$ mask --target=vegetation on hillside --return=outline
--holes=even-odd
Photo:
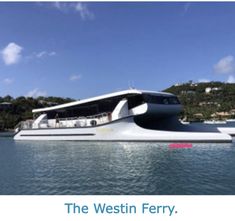
[[[186,120],[192,121],[205,120],[221,120],[231,118],[235,118],[235,84],[218,82],[198,83],[194,83],[190,81],[190,82],[182,84],[177,84],[168,88],[164,91],[172,93],[177,95],[184,107],[184,111],[181,116]]]
[[[32,109],[39,108],[41,108],[55,105],[59,104],[63,104],[74,100],[69,98],[51,97],[37,97],[39,98],[25,97],[21,96],[21,97],[14,98],[8,95],[4,97],[0,97],[0,130],[6,129],[10,129],[14,128],[16,124],[23,120],[29,119],[33,119]]]

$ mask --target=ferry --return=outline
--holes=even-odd
[[[183,124],[178,120],[178,115],[182,112],[183,108],[176,96],[170,93],[132,89],[120,91],[86,99],[76,101],[51,107],[37,109],[31,110],[35,116],[33,120],[27,120],[18,124],[14,138],[16,140],[61,140],[94,141],[110,141],[153,142],[215,142],[219,143],[232,142],[232,138],[228,134],[222,133],[216,128],[206,129],[200,126],[196,126]]]

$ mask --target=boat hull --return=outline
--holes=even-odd
[[[50,128],[32,129],[20,130],[14,137],[15,140],[63,140],[94,141],[118,141],[153,142],[198,142],[203,143],[207,142],[220,143],[227,143],[232,142],[232,138],[227,134],[216,132],[206,132],[180,131],[155,130],[151,129],[146,129],[139,126],[135,123],[133,117],[129,117],[118,120],[102,125],[98,125],[94,127],[87,127],[65,128]]]
[[[200,123],[192,123],[192,125],[194,125],[206,128],[206,129],[210,129],[210,130],[214,128],[215,128],[222,133],[224,133],[229,134],[229,135],[234,137],[235,135],[235,121],[226,121],[224,122],[217,122],[213,123],[215,122],[207,123],[204,122]]]

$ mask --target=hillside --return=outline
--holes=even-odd
[[[69,98],[51,97],[40,97],[36,98],[28,97],[23,97],[23,96],[16,98],[14,98],[8,95],[4,97],[0,97],[0,130],[8,129],[12,129],[20,121],[33,118],[32,111],[32,109],[45,107],[52,106],[59,104],[61,104],[73,101],[74,100]]]
[[[181,117],[190,121],[204,120],[215,119],[219,120],[231,118],[235,118],[235,84],[225,83],[219,82],[197,83],[189,82],[187,83],[174,85],[164,90],[165,92],[169,92],[174,94],[178,96],[181,102],[184,106],[184,112]]]

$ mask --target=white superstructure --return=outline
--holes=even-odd
[[[100,96],[68,103],[61,105],[33,110],[33,114],[38,115],[34,120],[29,120],[21,123],[17,129],[17,133],[14,138],[16,140],[81,140],[85,141],[89,140],[98,141],[144,141],[171,142],[175,141],[182,142],[231,142],[231,137],[218,131],[201,131],[197,128],[180,124],[176,117],[182,111],[182,107],[177,97],[172,94],[168,93],[131,89],[129,90],[121,91]]]

